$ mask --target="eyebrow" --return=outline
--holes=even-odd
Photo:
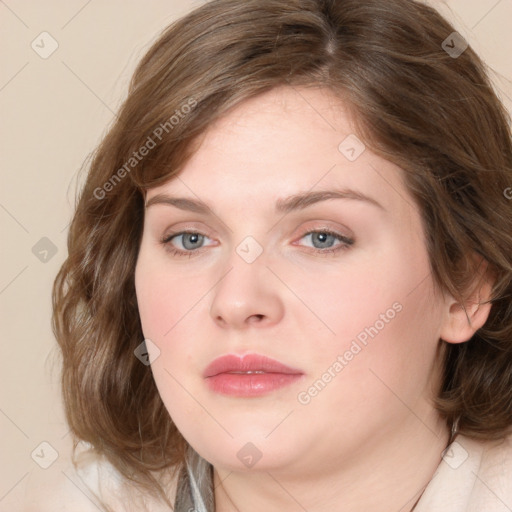
[[[323,190],[312,192],[301,193],[277,200],[275,207],[276,212],[286,214],[295,211],[304,209],[314,204],[324,201],[334,199],[345,199],[361,201],[374,206],[386,212],[384,207],[375,199],[355,190],[346,189],[340,190]],[[196,213],[205,214],[211,213],[211,208],[205,203],[199,200],[181,197],[175,197],[164,194],[158,194],[148,200],[145,206],[146,209],[155,204],[164,204],[173,206],[182,210],[191,211]]]

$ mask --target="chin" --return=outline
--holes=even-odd
[[[286,435],[286,440],[278,436],[272,439],[273,434],[267,439],[268,431],[259,432],[253,427],[248,426],[246,433],[242,433],[234,438],[224,435],[221,439],[211,437],[204,439],[188,441],[196,452],[218,469],[236,472],[259,471],[272,471],[284,466],[289,466],[303,456],[302,443]]]

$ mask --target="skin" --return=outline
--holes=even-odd
[[[155,381],[170,416],[189,443],[214,466],[217,511],[260,511],[272,503],[272,510],[410,511],[438,466],[450,435],[431,402],[440,381],[439,338],[454,343],[466,341],[488,316],[487,306],[468,308],[470,325],[460,305],[433,285],[419,212],[403,182],[403,170],[366,149],[355,161],[349,161],[337,148],[355,129],[343,104],[326,89],[281,87],[238,105],[208,130],[199,149],[176,178],[147,192],[144,232],[135,277],[143,334],[155,344],[149,346]],[[207,387],[201,373],[212,360],[225,354],[260,353],[304,372],[300,381],[261,397],[243,398],[218,395]],[[381,206],[353,198],[325,200],[286,214],[274,212],[276,201],[298,193],[350,188],[377,201]],[[332,366],[365,328],[376,325],[382,314],[389,320],[337,373]],[[161,201],[164,195],[204,201],[211,209],[205,214],[181,209]],[[235,250],[250,235],[264,251],[251,263],[246,262]],[[337,238],[319,239],[309,233],[330,229],[354,241],[339,252],[320,254],[343,244]],[[236,455],[250,441],[262,458],[250,469]],[[331,380],[312,397],[307,390],[331,368]],[[163,237],[189,230],[200,231],[206,238],[197,240],[178,235],[163,245]],[[169,249],[188,250],[192,257],[173,255]],[[390,320],[385,312],[394,307],[401,310]]]

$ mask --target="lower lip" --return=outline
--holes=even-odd
[[[231,396],[248,397],[259,396],[267,394],[291,384],[301,378],[302,374],[264,373],[241,374],[222,373],[205,379],[210,389],[217,393]]]

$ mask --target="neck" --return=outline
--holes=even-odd
[[[270,508],[286,512],[302,510],[317,512],[328,510],[335,512],[366,512],[370,510],[377,512],[411,512],[414,508],[437,468],[449,440],[449,434],[445,422],[440,419],[436,413],[432,413],[428,421],[423,422],[413,415],[408,424],[404,424],[391,435],[388,431],[379,441],[358,448],[356,457],[347,457],[345,462],[322,460],[318,468],[312,468],[306,472],[290,466],[250,472],[232,472],[216,468],[214,474],[216,512],[258,512]]]

